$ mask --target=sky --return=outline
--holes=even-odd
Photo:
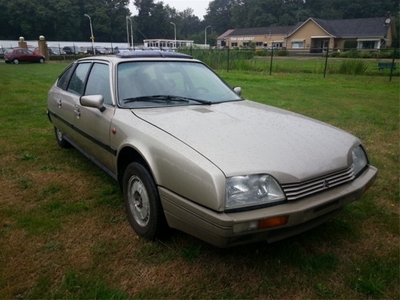
[[[164,4],[174,8],[178,11],[181,12],[187,8],[191,8],[195,11],[192,13],[201,19],[205,19],[202,17],[206,14],[206,10],[208,7],[210,0],[168,0],[156,1],[156,0],[153,2],[163,2]],[[133,4],[133,0],[129,6],[129,8],[134,16],[137,13],[136,8]]]

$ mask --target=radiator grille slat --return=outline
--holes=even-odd
[[[334,187],[353,180],[355,178],[352,166],[351,168],[337,172],[322,177],[307,181],[298,183],[286,184],[282,185],[283,190],[286,195],[288,201],[297,200]]]

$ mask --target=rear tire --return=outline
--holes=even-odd
[[[14,58],[12,62],[15,64],[19,64],[19,60],[16,58]]]
[[[43,64],[45,61],[45,59],[41,58],[39,61],[39,63]]]
[[[169,228],[166,221],[156,185],[150,173],[142,164],[134,162],[129,164],[126,169],[123,178],[123,195],[129,221],[133,229],[140,236],[152,240],[159,239],[164,237]]]
[[[64,134],[56,127],[54,127],[55,135],[58,145],[62,148],[71,148],[71,144],[64,139]]]

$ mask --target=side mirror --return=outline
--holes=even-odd
[[[242,88],[240,87],[236,87],[233,89],[235,93],[239,96],[241,96],[242,92]]]
[[[104,97],[101,95],[85,95],[80,98],[80,104],[83,106],[95,108],[99,109],[102,113],[105,109],[105,108],[103,104],[104,102]]]

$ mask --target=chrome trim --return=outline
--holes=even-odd
[[[309,196],[322,191],[327,190],[350,181],[354,180],[355,176],[353,170],[352,165],[350,168],[337,172],[318,178],[298,183],[293,183],[281,185],[286,196],[288,201],[298,200],[304,197]]]

